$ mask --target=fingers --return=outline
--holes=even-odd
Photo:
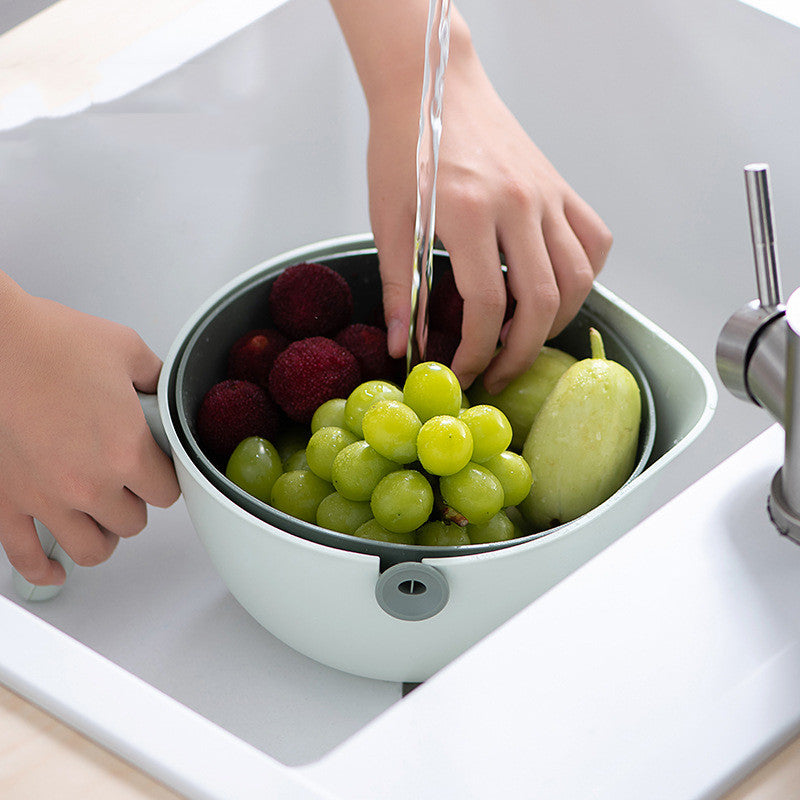
[[[595,277],[604,264],[613,240],[610,232],[596,213],[576,195],[564,207],[563,213],[549,214],[531,224],[516,223],[498,232],[508,269],[508,286],[516,302],[514,317],[502,328],[501,337],[503,347],[486,370],[483,380],[487,390],[494,393],[503,389],[508,382],[528,368],[546,340],[559,333],[575,317],[590,291]],[[495,271],[491,269],[488,277],[493,283]]]
[[[130,375],[134,385],[142,393],[155,394],[162,364],[160,359],[144,342],[133,329],[123,329],[128,338],[129,356],[128,354]]]
[[[62,585],[66,579],[66,573],[63,566],[54,559],[48,559],[43,550],[35,529],[33,519],[28,516],[3,512],[0,516],[0,541],[12,566],[26,580],[36,585]]]
[[[613,243],[613,236],[608,228],[599,216],[582,198],[574,194],[566,199],[564,206],[564,215],[570,227],[579,241],[590,262],[592,270],[595,276],[600,272],[604,265]]]
[[[62,565],[53,559],[48,559],[37,536],[32,517],[23,514],[0,514],[0,537],[10,563],[23,578],[36,585],[62,585],[66,579],[66,573]],[[54,535],[63,549],[75,563],[84,566],[95,566],[107,560],[113,552],[119,540],[118,536],[100,527],[91,517],[77,510],[71,510],[66,512],[57,512],[41,521]]]
[[[96,566],[110,558],[118,543],[120,537],[98,525],[96,521],[82,511],[73,509],[65,511],[56,511],[50,516],[42,515],[41,522],[50,530],[64,550],[76,564],[87,567]]]
[[[452,368],[464,388],[468,387],[491,359],[497,347],[506,307],[507,295],[500,265],[500,257],[493,228],[472,226],[468,238],[459,238],[449,250],[457,289],[464,301],[461,340],[452,362]]]
[[[511,380],[530,366],[547,337],[553,320],[558,312],[560,297],[549,254],[541,226],[537,224],[515,226],[513,236],[504,237],[502,241],[508,272],[508,287],[516,301],[515,313],[503,332],[503,347],[489,366],[484,377],[484,385],[490,393],[498,392]]]
[[[137,455],[133,467],[129,470],[126,479],[127,488],[135,495],[151,505],[162,508],[167,508],[175,502],[181,494],[172,460],[162,451],[153,438],[144,421],[143,414],[139,408],[141,415],[141,426],[136,441]]]
[[[547,339],[554,336],[562,330],[576,315],[591,289],[595,273],[585,250],[572,229],[563,217],[545,219],[542,224],[542,229],[545,239],[551,267],[557,285],[559,301],[558,308],[547,335]]]
[[[102,499],[102,504],[89,511],[82,509],[86,515],[92,518],[100,528],[122,538],[128,538],[136,535],[142,531],[147,523],[147,507],[145,502],[127,488],[123,487],[113,493],[105,494]]]
[[[410,301],[414,267],[414,247],[412,231],[414,222],[412,217],[408,227],[397,226],[379,233],[376,228],[375,235],[376,245],[378,249],[380,273],[382,282],[384,314],[387,326],[387,344],[390,355],[394,358],[404,357],[407,351],[410,315]]]
[[[144,418],[144,414],[137,399],[132,413],[137,421],[137,429],[132,446],[134,461],[126,470],[126,484],[132,493],[151,505],[164,508],[173,504],[179,496],[180,492],[172,461],[159,447],[152,436]],[[125,329],[124,334],[128,336],[130,377],[135,388],[144,393],[156,393],[162,362],[133,329]],[[127,505],[131,516],[123,516],[118,527],[108,526],[121,535],[131,535],[123,533],[142,515],[119,495],[120,501],[118,506]]]

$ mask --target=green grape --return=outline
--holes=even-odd
[[[413,410],[403,402],[396,400],[378,400],[369,407],[363,415],[362,424],[363,435],[368,444],[385,457],[399,464],[409,463],[417,459],[417,435],[421,426],[421,422]]]
[[[324,480],[330,481],[332,464],[337,454],[345,447],[357,441],[357,437],[348,430],[342,428],[330,426],[321,428],[312,435],[305,450],[306,458],[309,467],[313,472]]]
[[[523,457],[515,453],[506,450],[482,463],[499,480],[504,492],[504,506],[516,506],[524,500],[530,491],[532,483],[532,475],[530,467]]]
[[[386,458],[376,451],[363,440],[359,440],[342,449],[336,456],[332,463],[331,472],[333,486],[342,495],[348,499],[358,501],[368,501],[380,480],[391,472],[398,469],[398,465]]]
[[[305,449],[309,436],[307,427],[297,424],[293,424],[282,427],[274,442],[276,448],[284,465],[284,471],[289,471],[286,465],[289,458],[297,452]]]
[[[383,527],[375,519],[371,519],[363,524],[355,531],[354,535],[363,538],[399,544],[404,544],[411,545],[415,544],[415,538],[413,532],[392,532]]]
[[[417,439],[418,458],[423,468],[429,473],[440,476],[451,475],[463,469],[471,459],[473,451],[473,436],[467,424],[452,416],[441,415],[432,418],[425,422],[420,429]]]
[[[305,449],[301,449],[289,456],[283,463],[284,472],[287,472],[295,470],[306,470],[310,469],[307,461]]]
[[[272,487],[271,500],[271,505],[280,511],[307,522],[315,523],[318,506],[333,490],[332,486],[309,470],[295,470],[281,474]]]
[[[312,434],[324,427],[332,427],[347,428],[344,410],[345,410],[346,400],[342,398],[335,398],[322,403],[313,414],[310,425]]]
[[[483,544],[495,542],[507,541],[516,538],[518,533],[514,525],[505,512],[501,510],[487,521],[480,524],[468,524],[465,529],[469,539],[472,544]]]
[[[465,528],[456,524],[433,520],[424,524],[417,532],[417,544],[425,546],[458,546],[472,544]]]
[[[353,501],[345,498],[337,492],[333,492],[325,497],[317,508],[316,521],[318,526],[331,530],[344,533],[352,534],[364,523],[373,518],[373,516],[369,502],[363,501]]]
[[[269,502],[273,485],[283,471],[281,460],[277,450],[272,443],[261,437],[253,436],[245,439],[237,445],[229,459],[226,468],[226,475],[231,481],[254,497],[265,502]]]
[[[433,508],[433,491],[429,482],[421,473],[415,470],[397,470],[382,478],[373,491],[370,502],[373,514],[378,523],[388,530],[396,532],[411,532],[427,521]]]
[[[504,506],[504,491],[498,479],[487,469],[481,465],[471,462],[459,472],[449,476],[443,476],[440,480],[440,489],[443,500],[449,506],[464,516],[470,523],[480,524],[489,520]]]
[[[345,416],[346,426],[359,437],[363,439],[362,420],[367,409],[374,403],[382,399],[403,401],[403,395],[400,389],[390,382],[383,380],[372,380],[363,383],[356,387],[346,400],[345,409]]]
[[[473,461],[481,463],[506,450],[511,442],[513,433],[510,423],[502,411],[495,407],[487,404],[473,406],[460,412],[459,417],[470,429],[474,440]]]
[[[462,389],[462,394],[460,407],[462,411],[463,410],[469,408],[471,405],[470,401],[466,393]]]
[[[523,515],[519,508],[514,506],[504,508],[504,511],[514,526],[515,538],[526,536],[532,532],[531,527]]]
[[[462,389],[455,374],[446,365],[430,361],[418,364],[410,371],[403,388],[403,399],[416,413],[423,423],[435,416],[442,415],[458,416],[462,401]]]

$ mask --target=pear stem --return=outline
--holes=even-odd
[[[603,341],[601,335],[597,329],[591,327],[589,331],[591,353],[591,357],[597,359],[605,359],[605,351]]]

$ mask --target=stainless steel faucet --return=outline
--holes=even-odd
[[[785,428],[784,464],[773,477],[768,504],[769,515],[780,532],[800,544],[800,407],[800,289],[796,290],[785,305],[782,300],[768,164],[751,164],[744,168],[758,297],[735,313],[725,324],[718,339],[716,357],[718,372],[723,383],[735,396],[763,407]]]

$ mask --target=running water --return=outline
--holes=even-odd
[[[449,53],[449,34],[450,0],[430,0],[426,39],[424,70],[418,141],[416,154],[417,186],[414,256],[411,301],[411,320],[407,352],[407,371],[424,359],[427,344],[428,322],[428,302],[433,276],[433,246],[435,234],[435,210],[439,147],[442,129],[442,100],[444,84],[444,75]]]

